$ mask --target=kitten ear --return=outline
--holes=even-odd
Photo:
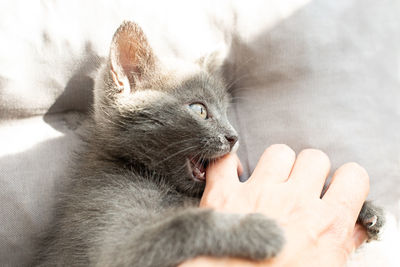
[[[219,74],[222,72],[222,68],[228,55],[228,51],[226,47],[227,46],[220,45],[219,47],[212,52],[204,56],[197,60],[197,63],[209,73],[212,74]]]
[[[141,28],[135,23],[128,21],[124,21],[114,34],[111,45],[110,53],[111,73],[113,81],[118,89],[120,93],[130,93],[135,87],[144,77],[148,72],[154,69],[155,61],[153,53]]]

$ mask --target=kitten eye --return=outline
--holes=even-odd
[[[194,103],[189,105],[189,108],[199,115],[202,119],[208,119],[207,109],[206,108],[203,104],[198,103]]]

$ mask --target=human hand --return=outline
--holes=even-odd
[[[252,262],[240,259],[221,259],[202,257],[184,263],[180,267],[199,266],[333,266],[343,266],[349,254],[366,239],[366,234],[364,229],[355,222],[369,190],[369,179],[365,170],[356,163],[348,163],[340,167],[333,176],[331,183],[324,196],[320,198],[321,192],[330,168],[330,162],[327,156],[321,151],[312,149],[303,150],[296,159],[295,154],[290,148],[284,145],[273,145],[265,151],[250,178],[244,183],[239,182],[238,175],[239,161],[236,155],[228,155],[218,161],[207,169],[207,179],[205,191],[201,200],[200,207],[207,208],[212,208],[222,212],[243,213],[261,213],[276,220],[285,232],[286,243],[282,251],[277,257],[261,262]]]

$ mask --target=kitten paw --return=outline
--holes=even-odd
[[[365,202],[360,212],[357,222],[364,226],[366,228],[368,237],[367,243],[368,242],[372,240],[378,240],[381,229],[384,225],[385,221],[382,209],[379,207],[374,206],[371,202]]]
[[[283,232],[277,224],[273,221],[261,214],[249,214],[242,218],[240,222],[241,239],[242,241],[241,248],[243,252],[246,252],[246,255],[241,255],[247,258],[254,260],[261,260],[273,257],[277,255],[281,250],[284,244]]]

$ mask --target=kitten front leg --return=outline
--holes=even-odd
[[[120,250],[124,255],[113,255],[113,266],[139,266],[143,267],[158,266],[175,266],[184,261],[202,255],[221,257],[237,257],[255,260],[260,260],[272,257],[278,254],[284,243],[281,229],[272,221],[260,214],[250,214],[244,215],[221,213],[203,209],[188,209],[171,216],[165,217],[160,216],[158,221],[149,221],[145,228],[132,234],[128,250]],[[129,255],[125,254],[129,250]]]
[[[368,241],[375,240],[379,239],[379,233],[385,222],[383,211],[381,208],[374,205],[369,201],[366,201],[363,205],[363,206],[358,217],[357,222],[361,224],[366,228],[368,237]]]

